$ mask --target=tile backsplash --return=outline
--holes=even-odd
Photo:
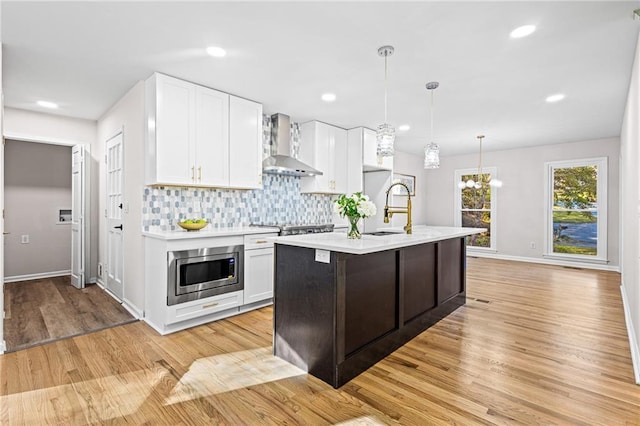
[[[287,224],[318,224],[332,223],[333,219],[332,196],[321,194],[300,194],[300,177],[265,174],[263,178],[263,188],[254,190],[237,190],[206,188],[145,187],[143,195],[143,231],[165,231],[178,229],[176,221],[191,218],[206,218],[212,227],[219,228],[245,226],[255,223]]]

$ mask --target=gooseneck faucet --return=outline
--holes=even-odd
[[[389,187],[386,192],[386,198],[384,210],[384,223],[389,223],[389,218],[393,216],[394,213],[403,213],[407,214],[407,224],[403,227],[407,234],[412,234],[412,225],[411,212],[412,208],[410,191],[407,185],[400,182],[396,182]],[[401,207],[389,206],[388,197],[389,199],[389,194],[392,188],[398,185],[402,186],[406,189],[408,198],[406,207]]]

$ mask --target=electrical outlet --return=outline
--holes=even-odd
[[[536,243],[533,241],[531,241],[530,244],[530,249],[535,249],[536,247]]]
[[[24,244],[28,244],[30,243],[30,239],[28,234],[24,235],[21,235],[21,243]]]

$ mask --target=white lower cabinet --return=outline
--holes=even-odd
[[[268,237],[276,237],[277,233],[250,234],[246,235],[239,232],[232,235],[220,236],[207,236],[203,232],[201,237],[193,237],[189,232],[179,239],[170,233],[156,235],[145,235],[145,304],[144,321],[161,334],[167,334],[255,309],[272,303],[274,268],[273,264],[274,254],[273,241]],[[174,290],[175,283],[169,286],[169,254],[173,252],[181,252],[207,248],[226,248],[244,246],[244,256],[239,257],[242,261],[244,289],[171,305],[168,299],[169,292]]]
[[[278,236],[273,232],[272,234],[264,234],[245,236],[244,271],[244,303],[249,304],[267,300],[273,298],[274,270],[274,251],[273,242],[268,238]]]
[[[221,295],[170,306],[167,307],[166,318],[166,323],[171,324],[199,317],[233,308],[237,308],[243,304],[243,291],[238,291]]]

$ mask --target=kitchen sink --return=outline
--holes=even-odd
[[[396,232],[378,231],[376,232],[372,232],[364,233],[364,235],[381,236],[396,235],[400,234]]]

